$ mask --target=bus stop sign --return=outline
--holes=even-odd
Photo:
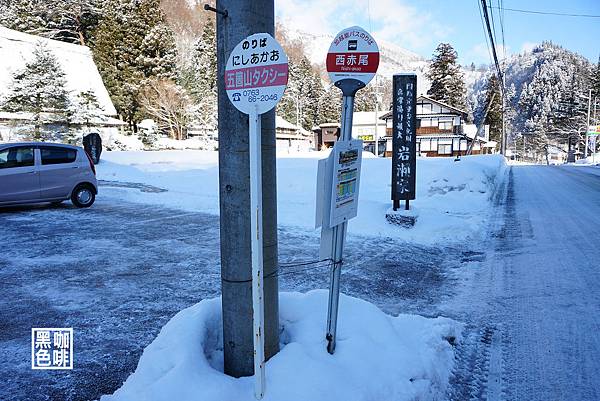
[[[370,82],[375,75],[379,64],[379,52],[378,45],[370,34],[358,26],[354,26],[343,30],[335,37],[329,49],[326,60],[326,66],[331,80],[334,84],[345,79],[354,79],[360,81],[365,85]]]

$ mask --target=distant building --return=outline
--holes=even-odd
[[[276,116],[276,147],[277,151],[285,151],[289,152],[308,151],[314,148],[313,139],[311,133],[298,126],[291,123],[279,116]]]
[[[339,139],[340,135],[340,130],[341,126],[340,123],[334,122],[324,123],[318,126],[313,127],[312,131],[314,136],[314,149],[318,151],[328,148],[333,147],[334,143]]]
[[[353,112],[352,131],[352,137],[355,139],[361,139],[364,143],[364,149],[374,154],[375,152],[375,129],[377,129],[377,136],[379,139],[379,145],[378,150],[381,156],[385,153],[387,140],[386,139],[386,123],[380,118],[386,113],[382,112],[379,112],[376,117],[375,112]]]
[[[102,133],[118,132],[118,128],[124,123],[117,119],[117,112],[103,83],[102,79],[94,62],[91,51],[88,47],[47,39],[13,30],[0,26],[0,99],[6,96],[15,73],[23,69],[26,63],[32,60],[35,46],[39,42],[45,43],[47,47],[56,57],[65,73],[66,89],[70,92],[72,99],[81,92],[93,91],[105,117],[91,122],[91,124],[95,131]],[[27,125],[31,116],[27,113],[1,113],[0,118],[0,136],[10,137],[11,133],[20,126]],[[61,129],[57,125],[56,129]]]
[[[466,124],[467,112],[423,95],[417,97],[416,111],[417,125],[416,131],[417,135],[416,142],[417,154],[428,157],[465,155],[471,143],[475,141],[472,147],[472,154],[491,153],[493,148],[484,135],[477,136],[477,129],[474,125]],[[392,146],[392,112],[390,111],[381,117],[386,123],[386,137],[387,141],[386,156],[391,156]]]

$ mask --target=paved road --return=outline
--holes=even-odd
[[[0,367],[0,399],[4,401],[79,400],[97,399],[100,395],[114,392],[135,368],[142,351],[155,337],[161,328],[176,312],[205,298],[220,295],[218,218],[210,215],[122,202],[116,197],[121,189],[112,191],[105,188],[94,207],[86,210],[74,209],[69,203],[58,207],[28,207],[0,211],[0,224],[2,228],[0,260]],[[350,237],[341,285],[345,293],[371,300],[389,313],[408,312],[437,316],[437,307],[456,287],[452,272],[463,260],[468,261],[472,254],[459,249],[419,248],[388,239]],[[32,371],[30,355],[31,327],[74,327],[75,369],[71,371]],[[279,234],[280,262],[313,260],[318,254],[318,238],[315,233],[304,233],[282,228]],[[328,269],[324,266],[316,269],[282,268],[280,289],[301,291],[328,287]]]
[[[460,349],[457,368],[449,398],[454,400],[555,401],[600,401],[600,176],[597,169],[568,167],[513,166],[505,193],[498,198],[496,215],[488,244],[490,248],[485,261],[474,266],[461,294],[448,304],[448,313],[469,323],[466,339]]]

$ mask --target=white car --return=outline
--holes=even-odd
[[[98,192],[95,168],[90,158],[82,148],[68,145],[36,142],[14,143],[0,144],[0,206],[9,206],[21,204],[50,202],[57,203],[70,199],[74,205],[81,208],[90,206],[95,202],[95,197]]]

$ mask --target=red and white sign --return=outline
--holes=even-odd
[[[327,56],[326,65],[329,76],[333,83],[337,82],[344,79],[355,79],[361,81],[366,84],[373,78],[377,70],[379,63],[379,50],[377,44],[370,34],[360,27],[356,26],[344,30],[337,34],[330,47]]]
[[[225,89],[230,100],[236,108],[246,114],[262,114],[272,109],[281,99],[286,88],[288,80],[288,58],[280,44],[269,33],[259,33],[247,37],[234,48],[228,60],[225,70]]]
[[[600,125],[596,126],[592,126],[591,124],[588,128],[588,135],[599,135],[600,133]]]

